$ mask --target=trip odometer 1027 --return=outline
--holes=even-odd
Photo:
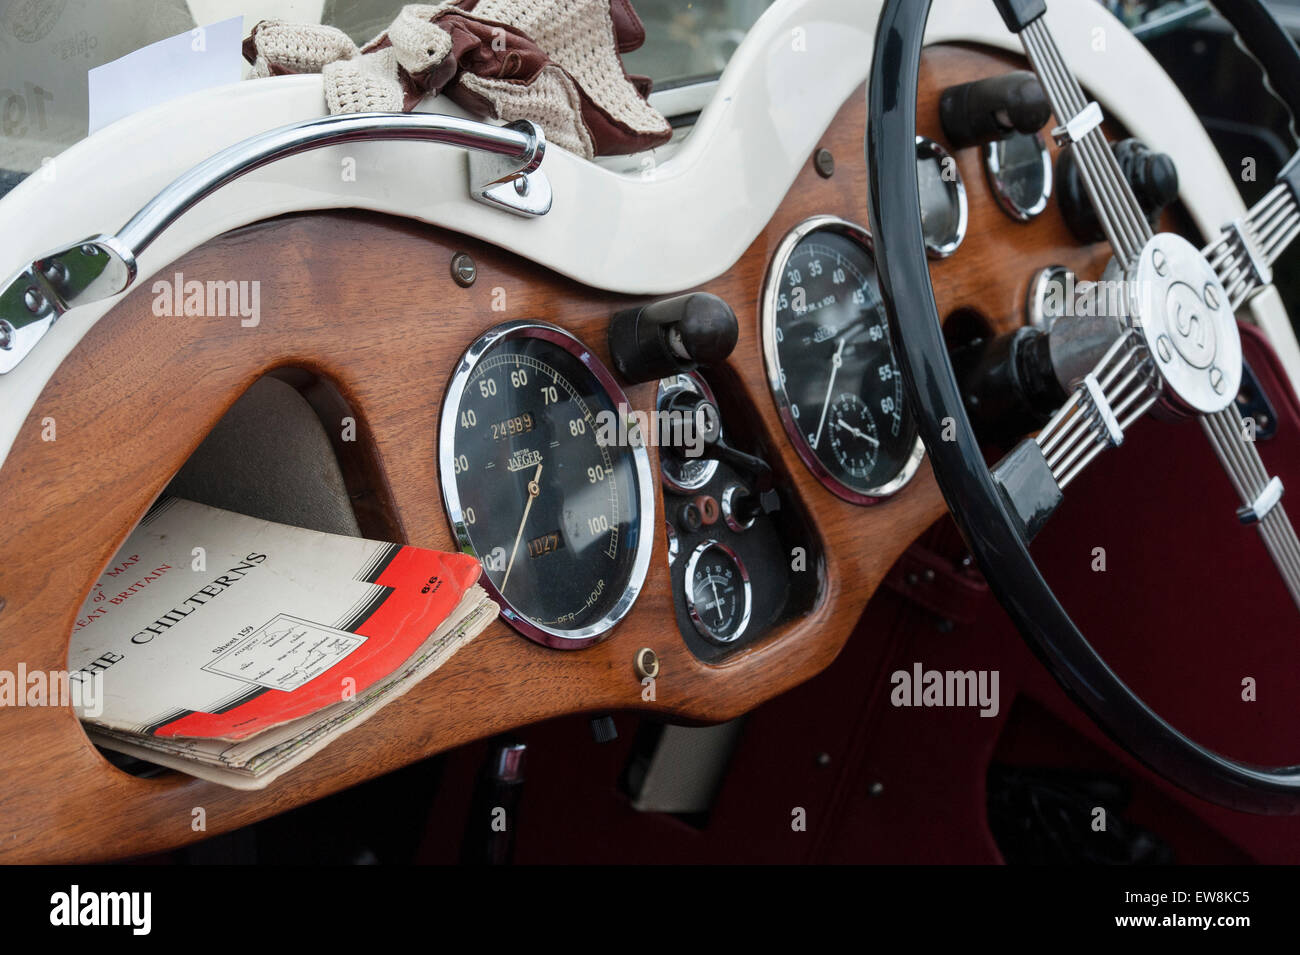
[[[444,502],[461,550],[479,557],[485,571],[481,581],[501,606],[503,616],[525,636],[552,647],[577,648],[597,641],[627,613],[645,581],[653,541],[654,503],[649,460],[643,445],[604,440],[615,430],[608,425],[627,409],[627,399],[603,365],[578,339],[553,325],[513,321],[491,329],[471,345],[455,371],[444,401],[440,426],[439,461]]]
[[[800,224],[782,240],[767,272],[762,307],[763,350],[769,384],[784,425],[801,459],[831,492],[855,504],[870,504],[899,490],[917,471],[923,452],[892,346],[868,235],[861,227],[833,216],[817,216]]]

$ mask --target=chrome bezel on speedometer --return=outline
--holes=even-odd
[[[833,230],[859,243],[874,257],[872,241],[869,231],[854,223],[832,215],[818,215],[801,222],[782,239],[769,263],[764,280],[760,316],[764,363],[770,390],[786,433],[803,463],[831,493],[853,504],[868,505],[876,503],[902,489],[917,472],[924,453],[924,445],[918,434],[911,451],[898,472],[887,482],[870,488],[858,489],[845,484],[829,471],[808,443],[791,412],[787,391],[781,380],[776,337],[776,316],[781,274],[796,246],[811,233],[821,230]]]
[[[462,397],[478,363],[503,342],[524,338],[537,338],[563,349],[580,362],[604,389],[613,409],[629,408],[628,398],[601,361],[577,338],[557,326],[539,322],[515,321],[493,327],[473,342],[456,367],[443,400],[439,429],[438,464],[444,506],[460,550],[477,557],[462,507],[454,466],[456,425]],[[500,606],[503,617],[522,635],[543,645],[561,649],[577,649],[601,641],[615,625],[629,613],[645,582],[649,567],[656,527],[654,484],[649,456],[642,442],[630,443],[638,506],[637,535],[629,577],[622,593],[599,620],[580,628],[565,630],[537,623],[502,596],[485,571],[479,581]],[[629,426],[629,436],[637,433]]]

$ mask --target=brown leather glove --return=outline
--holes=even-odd
[[[457,0],[448,3],[406,5],[388,30],[360,49],[337,28],[264,21],[255,26],[243,49],[258,76],[320,71],[325,75],[327,104],[332,113],[379,109],[411,109],[426,94],[443,92],[474,115],[506,121],[529,119],[541,125],[549,141],[585,157],[637,152],[662,144],[672,135],[670,125],[647,103],[650,79],[626,74],[619,54],[639,48],[645,38],[644,29],[629,0]]]

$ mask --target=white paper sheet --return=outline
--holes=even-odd
[[[239,81],[241,77],[243,17],[238,16],[159,41],[88,72],[89,101],[89,133],[140,110],[192,92]]]

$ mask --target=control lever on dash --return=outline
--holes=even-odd
[[[701,440],[695,447],[703,447],[698,457],[724,462],[748,477],[752,491],[737,498],[733,504],[737,514],[744,522],[760,513],[769,514],[780,509],[780,497],[775,488],[774,472],[765,460],[732,447],[722,438],[721,415],[715,403],[700,395],[682,391],[669,402],[669,409],[692,421]],[[688,455],[687,441],[673,441],[671,452],[685,459]]]

